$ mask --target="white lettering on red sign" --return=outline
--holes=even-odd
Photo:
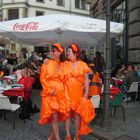
[[[39,26],[38,27],[38,22],[30,22],[26,24],[23,24],[17,23],[13,26],[13,30],[16,31],[32,31],[37,30]]]

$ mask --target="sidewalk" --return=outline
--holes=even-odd
[[[0,118],[0,140],[47,140],[50,134],[50,125],[46,125],[40,126],[38,122],[40,113],[36,113],[34,114],[30,117],[34,120],[29,120],[27,119],[25,123],[21,119],[17,118],[16,123],[15,130],[12,129],[13,118],[13,114],[10,112],[8,113],[7,111],[7,120],[5,120],[2,118]],[[32,97],[33,103],[34,103],[40,107],[41,102],[40,91],[41,90],[33,90],[32,93]],[[61,140],[64,140],[65,138],[65,128],[64,123],[61,123],[60,126],[60,134]],[[99,139],[92,135],[87,135],[89,136],[82,136],[81,140],[99,140]],[[71,130],[72,138],[74,135],[74,127],[72,124]]]
[[[110,117],[111,121],[111,129],[107,131],[106,131],[102,128],[97,125],[99,124],[95,124],[93,127],[94,129],[94,133],[93,135],[103,140],[140,140],[140,104],[137,102],[130,102],[127,106],[126,102],[123,102],[123,105],[125,109],[126,122],[123,121],[123,117],[121,108],[117,108],[116,113],[116,114],[114,117],[113,115]],[[98,122],[98,117],[97,120]]]
[[[92,122],[91,125],[92,126],[94,131],[91,135],[85,136],[82,137],[81,140],[140,140],[140,104],[137,102],[130,102],[127,106],[126,102],[123,103],[125,110],[126,122],[123,121],[122,110],[119,108],[117,108],[115,117],[112,115],[110,119],[111,119],[111,128],[109,131],[105,131],[103,128],[99,127],[96,123]],[[0,120],[0,140],[47,140],[48,137],[50,133],[50,126],[48,125],[41,126],[38,124],[39,114],[40,113],[37,113],[32,115],[32,117],[33,121],[30,120],[26,120],[26,123],[19,119],[16,120],[16,128],[14,131],[12,128],[13,116],[12,116],[8,118],[8,115],[11,115],[7,113],[7,119],[5,122],[1,117]],[[38,90],[33,90],[32,95],[33,102],[37,105],[40,106],[41,102],[40,91]],[[60,124],[60,134],[62,139],[60,140],[64,140],[65,135],[64,124]],[[72,124],[71,131],[73,137],[74,134],[74,128]]]

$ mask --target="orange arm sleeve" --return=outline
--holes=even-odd
[[[55,89],[56,88],[51,87],[49,83],[48,69],[48,65],[46,64],[42,64],[40,76],[40,79],[42,87],[46,94],[49,94],[47,93],[51,94]]]

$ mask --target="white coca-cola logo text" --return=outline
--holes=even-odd
[[[37,30],[39,26],[38,27],[38,22],[30,22],[26,24],[23,24],[17,23],[13,26],[13,30],[16,31],[30,31]]]

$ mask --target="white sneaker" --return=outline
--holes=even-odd
[[[125,102],[129,101],[127,102],[131,101],[131,97],[129,95],[129,97],[124,99],[123,101]]]
[[[127,101],[131,101],[132,100],[130,96],[129,96]]]
[[[123,99],[124,102],[128,101],[127,100],[127,98]]]

